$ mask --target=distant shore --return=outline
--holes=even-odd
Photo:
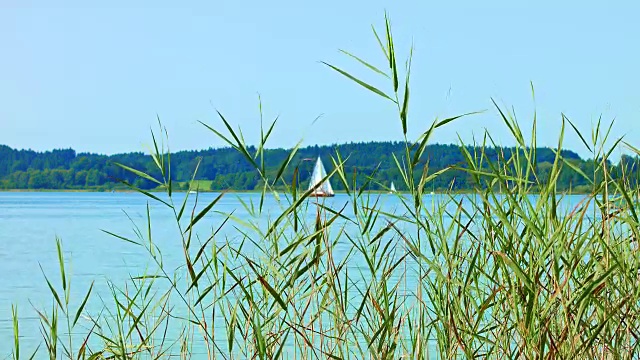
[[[111,193],[113,190],[107,190],[85,189],[0,189],[0,193],[4,192],[17,193],[37,193],[35,192],[41,193],[54,192],[77,193]],[[134,193],[137,191],[131,190],[123,190],[125,189],[117,190],[114,189],[113,192],[120,193]],[[151,190],[151,192],[157,192],[159,191]],[[183,191],[175,191],[178,192],[185,192]]]
[[[0,189],[0,193],[5,192],[12,192],[19,193],[23,192],[27,193],[32,192],[53,192],[84,193],[88,192],[95,193],[109,193],[113,192],[118,193],[138,193],[138,191],[127,189],[100,190],[94,189]],[[262,190],[234,190],[228,189],[226,190],[199,190],[198,193],[218,193],[222,192],[231,193],[261,193]],[[152,189],[148,190],[144,190],[153,193],[157,193],[166,192],[166,189]],[[392,194],[387,191],[381,190],[371,190],[369,193]],[[190,190],[173,190],[174,193],[185,193]],[[468,194],[473,193],[473,191],[464,191],[460,192],[454,192],[452,193]],[[340,191],[335,191],[336,194],[346,194],[346,191],[338,190]],[[396,191],[397,194],[404,194],[409,192],[400,191]],[[447,192],[439,192],[435,191],[434,194],[444,194]],[[281,190],[276,190],[281,193],[286,191]],[[429,193],[425,193],[427,196]]]
[[[0,189],[0,193],[112,193],[138,193],[138,191],[127,189],[99,190],[95,189]],[[474,194],[478,192],[471,190],[462,190],[458,191],[440,191],[426,192],[422,195],[443,195],[450,194],[461,195]],[[261,190],[199,190],[198,193],[219,193],[223,192],[230,193],[261,193]],[[409,192],[403,191],[397,191],[393,194],[383,190],[371,190],[370,193],[377,194],[387,194],[391,195],[396,194],[410,194]],[[558,195],[588,195],[589,192],[575,192],[563,193],[559,192]],[[152,193],[162,193],[167,191],[164,189],[153,189],[149,190],[144,190]],[[174,190],[173,193],[185,193],[189,190]],[[336,194],[347,194],[347,191],[335,191]],[[278,193],[283,193],[286,191],[278,190]],[[535,192],[530,192],[530,194],[540,194]]]

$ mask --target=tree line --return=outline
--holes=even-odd
[[[138,152],[110,155],[87,153],[77,153],[72,149],[59,149],[43,152],[13,149],[0,144],[0,189],[80,189],[107,190],[124,187],[123,182],[129,183],[143,189],[154,189],[157,184],[138,177],[114,164],[120,163],[156,177],[161,176],[151,156]],[[337,150],[345,160],[348,181],[357,188],[366,183],[368,178],[374,178],[367,186],[373,190],[382,190],[393,182],[398,190],[403,190],[404,181],[396,163],[407,164],[404,142],[366,142],[320,146],[316,145],[299,148],[282,176],[289,184],[297,167],[300,186],[307,186],[316,158],[320,155],[327,170],[331,171]],[[198,172],[195,179],[212,181],[210,190],[255,190],[263,186],[259,174],[239,152],[230,148],[211,148],[204,150],[171,153],[171,176],[185,191],[199,162]],[[562,149],[561,154],[564,160],[573,166],[563,166],[557,183],[559,190],[589,191],[589,180],[583,176],[597,176],[593,159],[582,159],[574,152]],[[449,167],[466,167],[466,161],[461,147],[457,145],[435,144],[428,145],[417,167],[428,166],[430,173]],[[452,168],[426,185],[435,191],[446,189],[461,191],[473,189],[475,183],[468,172]],[[275,178],[281,165],[288,157],[290,149],[265,149],[264,158],[267,179]],[[556,155],[551,148],[537,148],[536,153],[536,173],[542,178],[551,171]],[[637,179],[638,158],[623,155],[617,164],[608,163],[613,174],[625,172],[627,179]],[[484,148],[483,162],[479,167],[486,167],[509,158],[515,149],[507,147]],[[334,178],[331,183],[336,191],[344,189],[343,183]],[[469,153],[479,152],[479,148],[467,146]],[[255,153],[256,149],[249,146],[248,153]]]

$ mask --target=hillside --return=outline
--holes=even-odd
[[[113,163],[118,162],[153,175],[159,175],[151,157],[140,152],[111,155],[104,155],[88,153],[77,153],[71,149],[60,149],[43,152],[13,149],[0,144],[0,189],[83,189],[106,190],[121,186],[118,180],[124,180],[149,190],[155,186],[152,182],[137,178]],[[332,168],[331,156],[338,150],[344,159],[348,156],[345,168],[351,173],[355,172],[357,185],[364,183],[366,176],[378,169],[374,176],[377,181],[387,186],[393,181],[399,190],[403,190],[403,182],[398,171],[392,153],[402,162],[404,151],[404,144],[400,142],[368,142],[321,146],[309,146],[298,150],[285,174],[285,179],[291,179],[294,166],[299,164],[301,181],[304,186],[308,180],[314,162],[305,160],[321,156],[328,171]],[[231,148],[211,148],[205,150],[176,152],[171,155],[171,172],[173,181],[189,182],[198,161],[202,160],[196,179],[210,181],[210,190],[252,190],[260,186],[258,174],[242,156]],[[419,167],[428,163],[429,171],[433,172],[454,165],[465,166],[465,161],[458,145],[428,145]],[[427,186],[435,190],[451,187],[455,190],[464,190],[469,188],[468,176],[459,171],[452,170],[439,177]],[[282,162],[286,159],[289,149],[267,149],[264,156],[267,174],[274,176]],[[584,187],[588,182],[566,166],[557,185],[562,189]],[[575,152],[563,150],[562,156],[588,174],[593,174],[592,160],[582,160]],[[550,148],[538,148],[537,153],[537,163],[540,169],[550,168],[555,156]],[[513,148],[491,148],[485,151],[492,162],[498,161],[498,154],[503,153],[508,157]],[[623,157],[620,163],[612,167],[629,166],[633,158]],[[332,185],[337,191],[344,188],[337,179]],[[371,189],[380,189],[379,184],[372,184]],[[635,173],[636,166],[627,170]],[[468,146],[469,151],[478,150]]]

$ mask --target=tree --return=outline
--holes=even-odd
[[[76,153],[71,149],[60,149],[44,152],[37,152],[30,150],[16,150],[0,144],[0,186],[4,188],[95,188],[106,185],[110,188],[122,180],[145,189],[154,189],[157,185],[115,165],[120,163],[145,172],[156,179],[161,177],[151,156],[138,152],[126,153],[109,156],[89,153]],[[356,187],[362,186],[375,171],[374,178],[368,187],[372,189],[382,189],[393,181],[398,189],[402,188],[403,181],[393,156],[404,165],[410,162],[406,157],[405,144],[401,142],[366,142],[334,145],[314,145],[299,149],[282,175],[287,184],[292,182],[294,167],[298,166],[298,181],[301,186],[307,186],[313,166],[313,161],[302,161],[320,156],[329,173],[333,168],[329,157],[339,151],[343,158],[347,158],[345,165],[348,175],[348,182],[352,184],[354,175]],[[175,152],[171,158],[171,180],[178,182],[189,182],[198,163],[200,163],[197,179],[212,181],[211,190],[252,190],[261,185],[259,175],[243,155],[231,148],[211,149]],[[431,174],[453,165],[465,167],[466,161],[459,145],[447,144],[433,144],[427,146],[416,166],[418,175],[426,165]],[[473,178],[461,170],[449,170],[425,186],[435,189],[445,189],[451,186],[457,190],[466,190],[489,185],[483,183],[475,184]],[[290,152],[285,149],[267,149],[263,152],[267,178],[273,179]],[[485,156],[482,164],[476,164],[484,169],[502,163],[517,151],[512,147],[496,148],[488,147],[482,150]],[[637,179],[639,159],[626,156],[617,165],[609,164],[613,177],[627,173],[627,179]],[[563,166],[557,186],[560,191],[589,183],[581,175],[571,168]],[[557,155],[551,148],[537,148],[537,154],[539,175],[546,178]],[[589,176],[593,176],[594,160],[581,160],[576,153],[566,150],[561,150],[562,157]],[[336,191],[345,188],[341,181],[331,181]],[[480,152],[479,148],[464,146],[469,153]],[[255,153],[255,147],[248,147],[249,153]],[[414,147],[409,155],[413,158]]]

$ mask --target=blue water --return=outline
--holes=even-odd
[[[145,249],[115,238],[102,230],[136,239],[134,229],[137,225],[146,237],[147,207],[149,203],[154,243],[162,250],[164,267],[171,270],[184,263],[182,246],[172,211],[139,193],[40,193],[0,192],[0,275],[0,336],[0,358],[8,354],[7,345],[13,343],[11,304],[18,306],[22,352],[26,354],[41,343],[40,324],[34,308],[46,311],[51,309],[53,298],[44,277],[44,272],[63,298],[55,238],[61,239],[69,279],[71,283],[70,304],[73,314],[93,280],[95,281],[93,294],[85,312],[100,311],[102,304],[98,296],[109,298],[108,280],[121,288],[131,276],[137,276],[156,268]],[[279,201],[272,195],[266,196],[262,216],[256,217],[250,216],[251,202],[257,209],[260,194],[227,194],[217,203],[212,212],[198,223],[196,233],[205,236],[220,225],[226,216],[218,213],[231,213],[240,220],[253,222],[265,229],[267,217],[274,219],[286,204],[281,197]],[[219,195],[214,193],[199,194],[196,213]],[[239,241],[237,232],[229,224],[219,233],[229,241]],[[349,201],[347,195],[339,195],[325,201],[332,207],[341,207]],[[187,205],[185,218],[190,216],[196,199],[192,194]],[[79,323],[84,330],[92,324],[82,318]],[[174,194],[178,206],[186,194]],[[243,202],[250,208],[245,208]]]
[[[134,227],[138,226],[145,237],[147,230],[147,204],[151,215],[153,241],[162,251],[165,268],[173,269],[183,263],[182,246],[172,211],[138,193],[22,193],[0,192],[0,294],[0,359],[9,354],[13,338],[11,315],[11,304],[18,305],[22,354],[27,354],[41,343],[40,324],[34,308],[45,311],[51,309],[52,297],[44,278],[43,271],[55,287],[62,293],[55,239],[59,237],[62,241],[68,276],[71,281],[70,304],[73,314],[91,283],[95,282],[93,295],[86,309],[86,313],[97,312],[103,307],[99,296],[109,297],[108,279],[121,288],[131,276],[137,276],[156,268],[144,248],[116,239],[101,230],[135,238]],[[272,195],[265,197],[263,216],[255,217],[251,215],[251,205],[258,207],[260,194],[227,194],[217,203],[213,211],[197,224],[196,233],[205,237],[218,227],[225,217],[222,213],[231,213],[241,221],[250,221],[265,230],[269,217],[272,222],[287,204],[281,197],[279,201]],[[325,200],[329,206],[340,209],[346,203],[345,214],[351,216],[352,208],[346,195],[339,194],[333,198]],[[380,204],[385,211],[394,212],[401,206],[396,195],[382,195]],[[231,243],[241,241],[240,235],[228,224],[219,234]],[[199,195],[196,213],[219,194],[207,193]],[[347,243],[337,246],[335,256],[339,258],[351,246]],[[195,203],[195,196],[191,195],[186,208],[189,216]],[[82,330],[92,324],[84,318],[79,321]],[[176,202],[180,203],[185,194],[175,194]],[[310,207],[307,215],[312,218],[316,211]],[[570,202],[576,204],[581,198],[576,197]],[[349,265],[356,267],[363,264],[354,263]],[[41,350],[38,358],[45,356]]]

